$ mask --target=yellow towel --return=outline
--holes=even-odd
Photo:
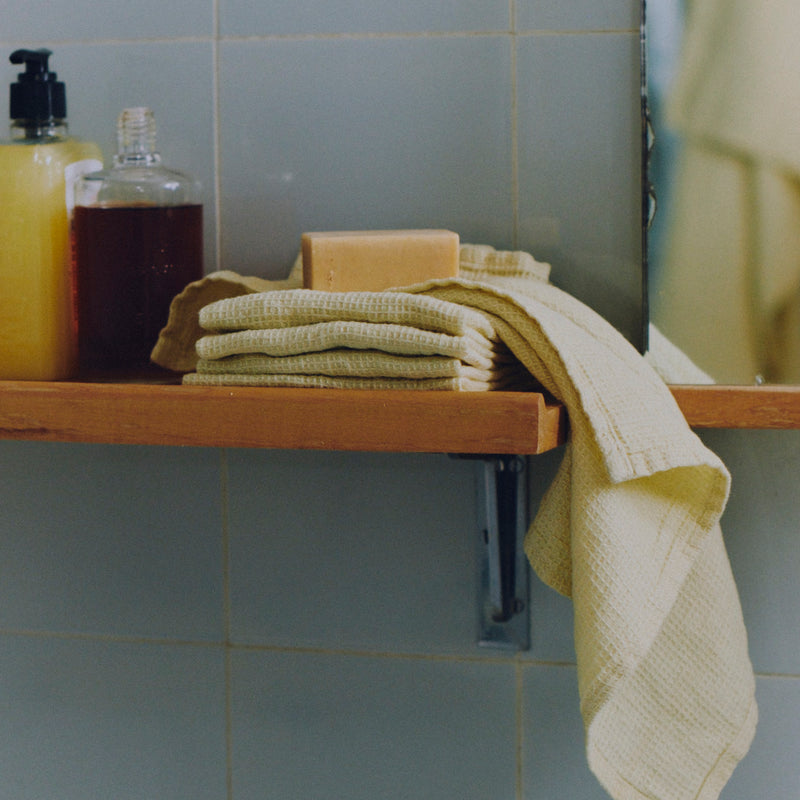
[[[224,332],[231,331],[282,329],[314,324],[352,322],[375,324],[392,324],[458,336],[474,331],[485,337],[494,337],[495,333],[490,321],[480,312],[430,297],[399,292],[333,292],[303,289],[268,291],[234,297],[207,305],[201,309],[199,316],[200,325],[206,331]]]
[[[302,261],[298,257],[289,275],[285,280],[272,281],[250,276],[244,276],[228,270],[214,272],[186,286],[184,290],[172,300],[167,323],[160,333],[151,355],[151,360],[158,365],[177,372],[188,372],[194,370],[197,360],[195,345],[204,332],[199,323],[199,313],[203,307],[215,301],[244,294],[280,289],[292,289],[302,285]]]
[[[371,390],[465,391],[487,391],[505,387],[464,375],[450,378],[363,377],[355,376],[330,376],[323,374],[259,373],[253,374],[229,373],[231,372],[217,374],[201,373],[191,373],[185,376],[184,385],[232,386],[291,387],[312,389],[321,388]]]
[[[526,538],[524,549],[541,579],[573,600],[579,687],[589,765],[615,800],[714,800],[751,744],[757,720],[753,674],[742,615],[719,524],[729,490],[729,476],[723,464],[689,428],[666,385],[618,332],[583,304],[545,281],[512,281],[487,275],[482,283],[459,280],[430,282],[412,290],[491,313],[498,333],[520,361],[569,411],[570,437],[559,473],[546,495]]]

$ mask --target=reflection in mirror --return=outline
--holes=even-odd
[[[650,319],[655,326],[715,382],[733,384],[768,382],[800,383],[800,45],[800,2],[796,0],[646,0],[647,91],[655,139],[648,170],[657,198],[657,212],[647,236]]]

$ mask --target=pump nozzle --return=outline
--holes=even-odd
[[[18,76],[19,80],[31,80],[30,76],[40,75],[42,80],[55,80],[56,74],[48,72],[48,60],[53,51],[43,48],[36,50],[29,50],[21,49],[13,52],[9,58],[12,64],[25,64],[26,69],[25,73]]]
[[[53,52],[43,48],[36,50],[16,50],[9,57],[11,64],[25,64],[25,72],[18,74],[18,81],[10,86],[10,115],[12,120],[22,121],[26,127],[34,127],[66,119],[66,95],[64,83],[57,80],[57,73],[49,71],[48,60]]]

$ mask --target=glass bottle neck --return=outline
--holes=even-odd
[[[161,158],[156,149],[156,127],[153,112],[147,107],[125,108],[118,117],[117,130],[118,149],[114,161],[116,167],[152,167],[161,164]]]

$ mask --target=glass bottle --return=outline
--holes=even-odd
[[[76,285],[76,309],[79,363],[82,374],[157,371],[149,356],[167,319],[171,300],[189,283],[203,275],[203,214],[199,184],[186,174],[164,166],[155,145],[156,125],[151,109],[140,107],[123,109],[117,124],[118,151],[111,168],[86,175],[76,184],[73,226],[73,255]]]

